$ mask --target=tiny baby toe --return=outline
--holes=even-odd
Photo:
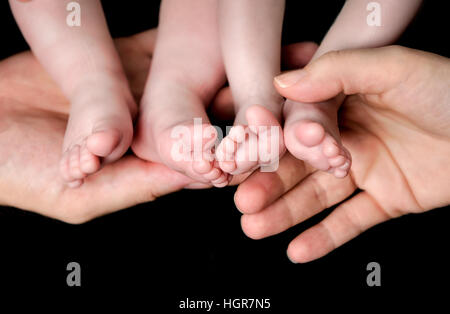
[[[340,155],[337,156],[332,158],[331,157],[328,161],[330,165],[330,166],[335,167],[339,167],[343,165],[345,163],[346,159],[344,156]]]
[[[217,179],[221,176],[222,172],[218,169],[217,168],[213,168],[212,170],[204,175],[205,180],[209,181],[213,181]]]
[[[79,179],[80,180],[76,180],[68,182],[67,185],[68,187],[74,189],[72,188],[77,188],[81,186],[83,184],[83,180]]]
[[[222,174],[221,175],[221,176],[215,180],[211,181],[212,184],[216,187],[223,187],[227,185],[228,185],[228,175]]]
[[[268,164],[262,164],[260,167],[260,171],[263,172],[276,172],[279,166],[279,163],[272,163]],[[253,171],[256,169],[252,169],[249,171]]]
[[[256,135],[258,135],[260,132],[259,127],[255,125],[249,125],[248,127],[249,131]]]
[[[98,157],[94,155],[85,147],[85,146],[81,148],[80,157],[80,169],[83,173],[88,174],[92,174],[96,172],[100,169],[100,161]]]
[[[218,135],[218,133],[215,127],[211,125],[204,125],[203,128],[203,142],[202,146],[203,146],[206,148],[210,148],[215,145],[215,140],[217,139]]]
[[[229,138],[227,137],[222,140],[222,141],[217,149],[216,154],[216,160],[220,162],[234,161],[234,153],[237,147],[237,144]]]
[[[85,175],[80,169],[80,145],[76,145],[71,149],[69,157],[69,174],[71,179],[72,177],[72,180],[81,179],[85,177]]]
[[[232,127],[228,135],[228,137],[237,143],[242,143],[245,139],[245,131],[244,127],[239,125],[240,126],[236,126]]]
[[[231,137],[226,137],[222,142],[222,147],[224,154],[225,160],[228,161],[232,158],[237,149],[237,145],[235,141],[233,141]]]
[[[350,167],[351,164],[349,160],[347,160],[344,164],[339,167],[340,171],[341,170],[347,171]]]
[[[344,170],[337,168],[339,169],[335,169],[334,173],[335,177],[340,178],[345,178],[343,177],[347,176],[348,171]]]
[[[222,188],[227,186],[228,184],[228,182],[226,181],[223,182],[214,184],[212,185],[217,188]]]
[[[211,169],[211,162],[201,159],[203,160],[195,161],[193,162],[192,166],[194,171],[200,174],[204,174],[208,173]]]
[[[337,144],[332,140],[331,139],[328,141],[324,141],[323,148],[323,152],[326,157],[330,158],[339,156],[339,155],[341,151]]]
[[[220,162],[220,167],[224,172],[229,173],[233,172],[237,167],[236,163],[233,161],[222,161],[224,162]]]
[[[223,161],[227,160],[224,148],[222,144],[222,142],[218,147],[215,153],[216,160],[220,162]]]

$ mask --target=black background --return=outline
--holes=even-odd
[[[135,301],[142,301],[148,309],[158,307],[176,310],[179,300],[186,298],[208,298],[259,297],[270,298],[273,309],[289,308],[299,310],[309,303],[322,307],[326,302],[315,303],[315,296],[343,295],[342,304],[352,303],[358,292],[378,302],[381,296],[393,296],[401,303],[419,300],[398,298],[398,293],[406,291],[422,292],[440,288],[448,292],[449,273],[448,242],[449,236],[448,221],[450,217],[447,209],[440,209],[417,215],[409,215],[377,226],[323,258],[305,265],[293,265],[286,257],[286,246],[295,236],[328,214],[330,210],[277,236],[257,241],[246,238],[240,228],[240,215],[233,203],[234,188],[199,191],[183,191],[163,197],[152,203],[140,205],[81,225],[70,225],[16,209],[0,208],[0,287],[8,291],[15,287],[35,292],[49,289],[62,292],[78,301],[81,294],[92,292],[94,296],[103,291],[115,291],[120,296],[108,299],[109,305],[124,301],[123,296],[125,292],[137,293]],[[287,3],[284,43],[308,40],[320,41],[341,8],[343,1],[293,1]],[[416,18],[398,43],[402,45],[449,56],[449,22],[441,1],[427,0]],[[129,35],[157,26],[159,1],[109,1],[102,1],[113,37]],[[0,60],[28,48],[13,20],[6,0],[0,2],[0,31],[3,38],[0,48]],[[80,262],[82,270],[82,287],[70,288],[66,286],[66,265],[72,261]],[[369,288],[366,284],[366,265],[372,261],[380,262],[382,270],[382,286]]]

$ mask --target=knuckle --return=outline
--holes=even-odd
[[[402,46],[398,45],[391,45],[383,48],[391,54],[394,55],[402,55],[408,52],[410,50]]]
[[[392,62],[394,64],[402,66],[409,63],[414,55],[411,49],[398,45],[393,45],[382,48],[385,53],[385,54]]]
[[[323,62],[329,64],[329,63],[334,64],[336,63],[351,52],[350,50],[334,50],[326,53],[321,57],[318,59],[322,59]]]

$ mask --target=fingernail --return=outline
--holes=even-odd
[[[275,82],[282,88],[287,88],[297,83],[304,78],[307,74],[305,70],[297,70],[295,71],[291,71],[280,75],[274,78]]]

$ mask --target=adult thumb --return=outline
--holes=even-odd
[[[390,46],[381,48],[336,51],[325,54],[302,69],[285,73],[275,77],[274,84],[280,94],[289,99],[301,102],[316,102],[328,100],[341,93],[348,95],[355,94],[380,94],[395,87],[408,77],[412,70],[417,66],[417,61],[413,58],[418,54],[416,50],[397,46]]]

